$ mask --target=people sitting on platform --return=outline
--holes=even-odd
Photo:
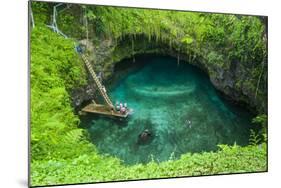
[[[126,108],[125,107],[121,107],[120,110],[121,113],[124,114],[126,113]]]
[[[124,103],[120,102],[119,104],[118,100],[115,104],[115,106],[116,110],[122,114],[126,114],[128,110],[127,105],[127,103]]]
[[[120,103],[117,101],[116,100],[115,106],[116,110],[120,112],[122,107],[122,103]]]

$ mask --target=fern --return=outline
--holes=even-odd
[[[66,135],[62,138],[63,142],[70,143],[75,143],[80,142],[83,136],[83,129],[75,129],[73,130],[72,130],[66,133]]]
[[[261,139],[257,133],[251,129],[250,132],[249,144],[254,146],[259,144],[261,141]]]
[[[268,120],[267,115],[263,114],[261,115],[259,115],[254,118],[253,117],[252,123],[254,123],[262,125],[264,128],[267,124],[267,118]]]
[[[263,141],[266,142],[268,141],[268,138],[267,133],[263,133]]]
[[[263,114],[259,115],[252,119],[252,123],[256,124],[256,125],[261,127],[261,132],[263,139],[264,142],[267,142],[267,132],[268,118],[266,114]]]

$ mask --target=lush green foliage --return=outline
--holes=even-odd
[[[32,2],[31,5],[32,8],[31,9],[33,13],[34,17],[35,24],[40,24],[45,23],[45,24],[49,23],[50,20],[51,8],[53,4],[52,3],[50,4],[38,2]]]
[[[258,130],[260,130],[255,137],[260,140],[261,140],[260,135],[262,135],[264,143],[265,142],[267,142],[267,133],[268,119],[267,115],[263,114],[261,115],[259,115],[255,117],[252,121],[252,123],[253,123],[258,126]],[[253,136],[249,137],[252,138],[253,138]],[[251,136],[253,133],[252,131],[252,133]]]
[[[37,2],[33,7],[36,27],[32,29],[31,40],[31,166],[31,185],[46,185],[68,183],[96,182],[101,181],[168,177],[231,173],[240,172],[265,171],[267,167],[266,160],[266,144],[255,144],[245,147],[235,146],[220,146],[220,151],[214,152],[182,155],[181,159],[168,161],[159,164],[153,161],[146,165],[125,166],[119,159],[99,154],[94,145],[87,141],[87,133],[78,128],[79,120],[72,108],[68,91],[75,87],[85,84],[85,71],[79,58],[75,52],[72,40],[63,38],[54,33],[42,24],[50,21],[51,6],[46,6]],[[223,66],[228,66],[224,61],[236,59],[253,62],[262,60],[265,50],[262,41],[262,34],[263,26],[256,17],[244,17],[217,15],[208,15],[197,13],[190,13],[153,11],[104,7],[74,7],[75,11],[82,11],[90,21],[88,29],[98,38],[106,38],[112,36],[118,41],[130,34],[132,41],[137,35],[144,34],[151,40],[164,41],[172,47],[189,53],[191,59],[198,55],[208,59],[208,63]],[[65,10],[66,17],[59,18],[62,30],[69,35],[73,34],[77,38],[84,37],[85,27],[78,28],[72,24],[78,22],[69,10]],[[255,119],[255,122],[262,122],[262,117]],[[227,40],[224,35],[230,36]],[[260,75],[258,69],[256,75]]]
[[[91,21],[95,35],[105,35],[105,37],[113,37],[116,39],[121,39],[128,35],[134,36],[144,34],[150,39],[154,38],[157,40],[165,41],[172,46],[183,51],[192,52],[196,55],[207,57],[204,53],[204,49],[211,48],[217,52],[216,56],[222,56],[228,60],[235,60],[251,62],[261,62],[265,56],[266,51],[263,39],[264,30],[264,26],[258,17],[250,16],[243,16],[215,14],[169,11],[119,8],[90,6],[84,8],[85,16]],[[65,26],[64,21],[61,26]]]
[[[70,103],[70,99],[67,91],[75,85],[85,84],[85,74],[78,56],[73,49],[73,42],[58,36],[47,28],[39,26],[32,30],[31,41],[31,125],[32,129],[31,134],[31,146],[32,160],[53,158],[55,156],[66,158],[75,154],[72,148],[73,146],[77,147],[78,145],[66,144],[69,142],[63,142],[64,136],[75,128],[77,127],[79,120],[73,113]],[[65,151],[65,155],[60,152]],[[61,150],[63,147],[65,150]]]
[[[267,169],[266,151],[266,143],[258,146],[253,146],[241,147],[236,145],[232,146],[221,145],[219,152],[209,152],[197,154],[190,154],[190,153],[182,155],[180,159],[159,163],[153,161],[145,165],[140,164],[128,167],[121,164],[119,160],[92,153],[85,153],[75,158],[64,160],[51,160],[37,161],[32,164],[32,177],[33,185],[44,185],[72,183],[95,182],[118,180],[145,179],[150,178],[160,178],[186,176],[192,176],[216,174],[238,173],[264,171]]]
[[[264,39],[265,29],[261,19],[255,16],[243,16],[219,14],[212,14],[188,12],[154,10],[140,9],[134,9],[99,6],[78,6],[72,5],[72,7],[63,11],[58,18],[58,24],[62,31],[75,38],[86,39],[86,34],[85,30],[89,30],[91,38],[98,37],[113,38],[119,40],[129,35],[132,40],[138,35],[145,35],[150,39],[156,39],[156,41],[164,41],[171,46],[181,51],[191,55],[207,58],[212,62],[213,59],[223,59],[219,57],[222,56],[225,62],[234,60],[244,62],[259,63],[265,60],[267,53]],[[42,4],[40,6],[36,4],[44,14],[34,11],[39,18],[46,14],[47,10]],[[215,48],[216,54],[210,55],[210,60],[207,53],[210,53]],[[86,18],[90,25],[86,28],[85,23]],[[74,15],[83,15],[82,18]],[[49,19],[40,19],[44,21]],[[49,12],[52,10],[49,7]]]
[[[260,115],[254,118],[252,122],[255,123],[262,125],[264,127],[268,126],[267,125],[267,115],[263,114],[261,115]]]

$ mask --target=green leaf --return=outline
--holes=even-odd
[[[183,37],[181,41],[186,44],[191,44],[193,42],[193,38],[188,35],[187,34],[184,38]]]

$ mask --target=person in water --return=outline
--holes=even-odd
[[[188,126],[190,129],[192,124],[191,120],[186,120],[185,122],[186,126]]]
[[[145,129],[139,136],[139,141],[143,143],[148,141],[151,137],[152,135],[151,131],[150,131],[147,129]]]

